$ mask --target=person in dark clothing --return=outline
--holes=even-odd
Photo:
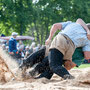
[[[1,37],[5,37],[5,35],[3,34],[1,34]]]
[[[38,78],[36,79],[44,77],[48,79],[50,79],[52,77],[53,73],[50,69],[49,64],[48,56],[45,55],[47,50],[46,51],[46,47],[44,47],[39,50],[35,52],[29,56],[27,57],[29,58],[24,59],[22,64],[21,64],[20,68],[23,68],[21,69],[26,68],[24,69],[31,67],[37,63],[39,63],[37,65],[33,70],[29,72],[30,76],[34,77],[36,74],[40,74],[40,76],[35,78]],[[64,63],[62,60],[63,64],[64,64]],[[76,66],[76,65],[77,64],[73,65]],[[54,54],[56,55],[55,52]]]
[[[17,43],[16,38],[18,34],[19,33],[14,32],[13,31],[12,36],[9,41],[9,55],[16,60],[18,64],[22,64],[21,63],[20,61],[22,60],[18,60],[22,57],[21,56],[18,51],[17,48]]]
[[[9,54],[15,55],[13,54],[16,53],[17,53],[17,42],[15,38],[17,37],[17,33],[15,31],[14,33],[13,31],[12,36],[9,41]]]

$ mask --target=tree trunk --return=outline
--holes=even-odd
[[[37,36],[37,42],[40,43],[39,36],[39,31],[37,27],[36,20],[34,20],[35,29],[37,34],[36,38]]]
[[[46,29],[46,35],[45,39],[47,39],[49,35],[49,29],[48,31],[49,21],[49,17],[46,23],[45,21]]]
[[[20,26],[20,35],[24,34],[23,33],[23,25],[21,21]]]

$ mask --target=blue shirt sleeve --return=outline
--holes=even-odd
[[[83,51],[90,51],[90,39],[83,48]]]
[[[64,30],[64,28],[68,25],[72,23],[71,21],[66,21],[68,22],[61,22],[62,26],[62,30]]]

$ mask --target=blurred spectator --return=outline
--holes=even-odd
[[[6,46],[6,50],[8,53],[9,47],[9,46]]]
[[[29,46],[26,46],[25,49],[25,51],[29,51]]]
[[[35,48],[35,44],[37,43],[33,42],[32,41],[31,48]]]
[[[19,50],[20,51],[18,51],[21,56],[21,58],[24,58],[25,54],[24,56],[24,45],[20,45]]]
[[[6,49],[5,44],[2,44],[2,47],[4,51]]]
[[[22,41],[23,40],[19,40],[19,42],[17,43],[17,47],[18,51],[21,45],[24,45]]]
[[[9,40],[6,41],[6,46],[9,46]]]
[[[1,39],[0,42],[1,47],[3,44],[6,44],[6,40]],[[3,34],[1,34],[1,37],[5,37],[5,35]]]
[[[85,59],[83,63],[88,63],[88,60]]]
[[[3,34],[1,34],[1,37],[5,37],[5,35]]]
[[[41,45],[39,44],[36,45],[38,46],[34,48],[36,52],[37,51],[41,48]]]
[[[32,43],[29,49],[30,49],[30,51],[32,54],[35,50],[35,42],[32,42]]]
[[[42,48],[46,46],[44,45],[41,46]]]
[[[90,63],[90,59],[86,60],[86,58],[83,63],[86,64]]]
[[[27,56],[28,56],[32,53],[29,48],[29,46],[26,46],[25,49],[25,57],[23,58],[27,58]]]
[[[32,43],[30,47],[30,50],[33,52],[35,52],[35,44],[37,43],[33,42]]]
[[[6,40],[2,40],[1,43],[2,44],[6,44]]]
[[[41,46],[39,43],[37,46],[40,50]]]
[[[12,55],[15,53],[16,55],[17,51],[17,42],[15,38],[17,37],[18,33],[14,32],[13,31],[12,36],[9,41],[9,54],[13,54]]]

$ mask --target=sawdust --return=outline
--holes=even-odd
[[[44,78],[40,79],[36,79],[38,80],[31,78],[29,78],[25,79],[27,78],[22,79],[20,72],[21,73],[17,68],[18,68],[17,62],[7,55],[6,56],[5,52],[3,52],[1,53],[0,51],[0,90],[90,90],[90,68],[80,69],[73,69],[69,72],[74,76],[75,76],[75,79],[71,80],[64,80],[58,76],[54,74],[54,75],[51,80],[48,80]],[[16,76],[16,80],[15,78]]]

